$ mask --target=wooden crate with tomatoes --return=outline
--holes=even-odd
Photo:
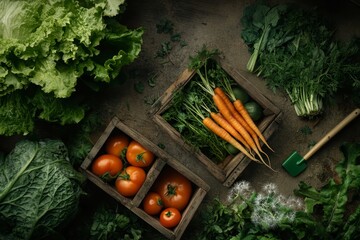
[[[195,155],[195,156],[215,178],[228,187],[232,185],[252,160],[258,161],[271,167],[271,163],[267,157],[267,152],[271,151],[265,143],[277,129],[282,112],[268,99],[248,80],[231,66],[217,56],[206,59],[193,58],[195,67],[186,69],[152,106],[151,112],[154,121],[180,145]],[[230,134],[232,139],[219,137],[223,131],[216,132],[218,128],[211,129],[212,125],[204,120],[215,122],[226,131],[226,135]],[[242,126],[235,129],[234,136],[227,128],[230,124],[234,129],[237,125],[231,123],[234,116]],[[243,139],[239,138],[240,146],[232,144],[233,139],[238,140],[238,132],[242,135],[245,128]],[[243,109],[230,109],[240,100]],[[221,104],[226,98],[230,101],[230,105],[223,108]],[[220,98],[216,88],[220,88],[226,96]],[[215,120],[220,117],[227,120],[223,126],[219,119],[219,125]],[[255,133],[254,125],[260,133]],[[239,112],[242,119],[238,119]],[[245,121],[244,125],[239,121]],[[201,57],[207,56],[202,53]],[[221,99],[220,104],[217,98]],[[195,65],[202,61],[200,65]],[[258,136],[262,135],[263,139]],[[240,140],[244,141],[243,145]],[[246,112],[242,112],[245,108]]]
[[[144,137],[138,132],[130,128],[123,123],[115,116],[97,141],[80,167],[82,171],[90,181],[126,207],[169,239],[180,239],[206,194],[210,188],[201,178],[193,173],[152,142]]]

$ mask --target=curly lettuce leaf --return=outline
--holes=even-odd
[[[117,16],[124,11],[125,0],[86,0],[82,1],[62,0],[43,1],[39,0],[28,1],[24,0],[5,0],[0,2],[0,71],[0,98],[5,97],[13,99],[17,97],[8,97],[19,90],[27,92],[29,88],[40,88],[46,94],[52,95],[51,104],[59,108],[50,111],[49,107],[39,105],[39,100],[35,108],[40,109],[41,113],[34,116],[51,122],[57,121],[63,124],[79,122],[84,114],[81,106],[74,107],[75,111],[69,116],[70,111],[66,111],[63,116],[59,116],[59,112],[65,109],[69,109],[69,104],[62,105],[63,101],[55,99],[69,98],[78,93],[80,80],[93,90],[99,90],[104,83],[108,83],[118,77],[123,67],[133,62],[141,52],[143,29],[139,28],[134,30],[128,28],[117,22]],[[21,127],[15,131],[11,128],[0,126],[0,134],[9,136],[15,134],[26,134],[32,131],[34,119],[26,118],[29,122],[27,127]],[[27,108],[29,113],[33,113],[33,104],[26,104],[22,105],[14,103],[13,110],[17,114],[13,120],[9,114],[6,123],[18,121],[20,115],[25,114]],[[5,110],[10,111],[11,107],[8,103]],[[26,96],[32,100],[32,96]],[[5,99],[1,101],[9,101]]]
[[[36,112],[36,110],[31,103],[31,99],[26,96],[23,92],[18,90],[12,94],[0,97],[0,135],[10,136],[12,135],[23,134],[25,135],[33,131],[35,123],[34,119]]]
[[[37,110],[38,114],[38,118],[45,120],[49,122],[57,122],[62,125],[79,123],[85,116],[85,112],[86,106],[82,106],[79,104],[74,104],[75,101],[70,98],[64,99],[54,98],[51,94],[47,94],[43,92],[38,91],[34,97],[32,102]]]
[[[79,123],[85,116],[86,110],[89,108],[74,97],[64,99],[60,98],[56,98],[51,94],[45,93],[39,90],[32,93],[32,91],[18,90],[0,98],[0,135],[10,136],[23,134],[26,135],[32,132],[35,127],[36,119],[41,119],[50,122],[60,123],[60,125],[75,124]]]
[[[141,51],[143,30],[142,28],[131,30],[115,21],[108,21],[108,30],[105,37],[102,41],[101,46],[101,50],[98,56],[94,57],[93,61],[96,68],[92,72],[96,81],[109,82],[118,76],[123,66],[127,65],[133,62],[137,57]],[[114,53],[118,53],[115,56]]]
[[[46,140],[35,142],[24,140],[17,144],[10,154],[1,162],[0,175],[0,238],[3,239],[39,239],[53,232],[70,218],[76,211],[81,191],[80,185],[84,177],[78,172],[73,169],[67,156],[67,150],[65,146],[61,141],[55,140]]]
[[[43,1],[15,1],[5,0],[1,4],[4,10],[0,20],[0,43],[4,49],[0,53],[0,76],[4,76],[2,82],[0,78],[0,95],[4,95],[14,90],[23,88],[30,84],[40,85],[45,93],[54,93],[55,97],[64,98],[69,97],[75,90],[76,84],[79,77],[88,72],[98,80],[108,82],[119,74],[121,67],[134,61],[140,52],[142,41],[142,29],[130,30],[120,24],[114,25],[113,21],[109,21],[106,17],[115,16],[121,11],[120,7],[125,1],[105,0],[79,2],[67,0],[63,1],[57,0],[50,3]],[[111,44],[105,47],[115,46],[115,51],[102,53],[103,44]],[[9,89],[9,76],[13,76],[12,80],[16,80]],[[106,58],[100,63],[96,60]]]

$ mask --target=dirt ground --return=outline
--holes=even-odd
[[[309,144],[318,140],[344,117],[353,110],[353,106],[346,104],[332,104],[326,111],[321,119],[310,121],[301,119],[295,115],[294,109],[286,95],[279,92],[275,93],[265,86],[265,81],[246,71],[246,64],[249,58],[247,47],[243,42],[240,35],[242,27],[240,21],[244,7],[252,2],[248,0],[244,1],[230,0],[223,1],[209,0],[150,1],[130,0],[123,19],[127,26],[131,28],[143,27],[145,31],[143,39],[143,49],[138,59],[128,68],[129,78],[124,84],[116,86],[110,86],[99,95],[93,96],[98,98],[98,109],[104,109],[104,128],[115,115],[128,126],[137,130],[156,144],[163,143],[167,152],[206,181],[211,187],[203,202],[207,202],[216,197],[225,198],[229,189],[216,180],[193,155],[180,146],[152,121],[149,113],[152,103],[173,83],[189,63],[189,56],[193,56],[205,45],[210,49],[219,49],[225,57],[226,61],[253,83],[256,87],[282,111],[282,118],[278,129],[272,136],[269,141],[275,152],[268,152],[276,173],[261,165],[252,162],[238,178],[237,181],[247,180],[256,188],[260,189],[262,185],[271,182],[277,184],[281,193],[291,196],[301,180],[318,187],[325,183],[332,175],[334,164],[342,158],[339,148],[340,144],[345,141],[360,141],[360,118],[356,119],[344,129],[316,154],[311,159],[305,172],[297,177],[291,177],[281,168],[281,164],[295,149],[304,155],[309,148]],[[296,2],[306,7],[316,6],[338,26],[337,35],[341,38],[347,39],[354,34],[360,36],[360,7],[349,1],[301,1]],[[181,39],[185,41],[187,45],[183,47],[175,43],[168,58],[155,58],[156,53],[160,48],[162,43],[169,40],[169,35],[157,33],[156,24],[163,19],[167,19],[174,23],[174,29],[181,34]],[[299,131],[305,127],[310,127],[312,134],[306,135]],[[140,94],[135,88],[136,83],[144,85],[144,91]],[[148,79],[155,74],[155,86],[149,86]],[[190,224],[189,228],[197,222],[195,218]]]
[[[281,168],[281,163],[295,150],[304,155],[309,148],[310,144],[317,141],[348,114],[352,111],[353,106],[334,104],[329,106],[322,118],[310,121],[301,119],[295,115],[294,109],[286,95],[279,92],[275,93],[266,87],[265,81],[246,71],[246,64],[249,58],[249,53],[240,36],[241,28],[240,21],[244,7],[253,1],[234,1],[230,0],[221,2],[209,0],[195,1],[186,0],[178,1],[144,1],[134,0],[129,2],[124,19],[129,27],[143,27],[145,31],[142,54],[128,70],[130,78],[124,84],[117,87],[112,87],[103,92],[99,101],[99,108],[106,109],[109,121],[115,114],[122,121],[129,126],[140,131],[144,136],[156,143],[165,144],[165,150],[186,166],[204,179],[212,187],[207,197],[222,196],[228,189],[216,180],[193,155],[177,144],[161,129],[152,121],[149,112],[152,104],[177,78],[186,67],[189,62],[189,56],[194,56],[204,44],[210,49],[218,49],[225,55],[225,60],[248,79],[269,99],[282,111],[282,118],[278,129],[270,139],[270,144],[276,152],[268,152],[276,172],[271,171],[262,165],[251,163],[237,179],[250,181],[254,187],[258,188],[268,182],[276,183],[283,194],[291,194],[301,180],[311,183],[315,186],[321,186],[331,175],[334,164],[342,157],[338,147],[344,141],[360,141],[360,119],[355,120],[338,134],[309,160],[307,170],[297,177],[291,177]],[[354,34],[360,36],[360,7],[348,1],[297,1],[306,7],[316,6],[338,25],[337,35],[342,38],[347,39]],[[188,44],[184,47],[174,43],[168,58],[155,58],[156,53],[160,48],[162,43],[169,40],[169,35],[157,33],[156,25],[163,19],[167,19],[174,23],[174,31],[181,33],[181,38]],[[307,126],[312,130],[312,134],[306,135],[299,130]],[[143,93],[139,93],[135,88],[140,82],[144,87]],[[155,87],[149,86],[148,81],[155,74]]]
[[[106,90],[99,100],[99,107],[107,110],[106,117],[110,120],[115,115],[127,125],[136,129],[156,144],[161,143],[165,145],[165,150],[179,161],[206,181],[212,187],[203,201],[207,202],[215,197],[226,198],[228,189],[216,180],[193,155],[177,144],[161,129],[153,122],[148,114],[152,103],[172,84],[186,67],[189,62],[189,56],[193,56],[204,44],[210,49],[219,49],[225,57],[226,61],[234,67],[249,80],[269,99],[282,111],[282,118],[278,129],[270,139],[270,144],[276,152],[268,152],[276,172],[271,171],[265,167],[252,162],[239,177],[237,181],[247,180],[256,188],[260,189],[263,184],[271,182],[277,184],[281,193],[291,196],[301,180],[318,187],[324,184],[332,175],[334,164],[342,158],[339,148],[340,144],[345,141],[360,141],[360,119],[356,119],[337,135],[312,157],[305,172],[297,177],[291,177],[281,167],[282,162],[295,150],[304,155],[309,148],[310,144],[317,141],[348,114],[353,110],[353,106],[346,104],[333,104],[328,107],[322,118],[310,121],[298,118],[287,96],[279,92],[275,93],[267,88],[264,81],[246,71],[246,64],[249,58],[249,53],[240,36],[241,28],[240,21],[244,7],[253,1],[243,1],[229,0],[225,1],[205,0],[194,1],[190,0],[174,1],[146,1],[134,0],[129,2],[124,19],[129,27],[144,27],[145,31],[143,49],[138,60],[129,69],[130,79],[118,88],[112,87]],[[338,26],[337,37],[347,39],[354,35],[360,36],[360,7],[349,1],[296,1],[304,7],[316,7]],[[169,40],[169,35],[157,33],[156,24],[163,19],[167,19],[174,23],[175,31],[181,33],[181,38],[188,44],[184,47],[175,44],[167,59],[155,58],[156,53],[160,48],[162,43]],[[299,130],[307,126],[312,130],[312,134],[306,135]],[[141,93],[135,90],[135,85],[141,83],[145,90]],[[148,81],[155,74],[155,87],[149,86]]]

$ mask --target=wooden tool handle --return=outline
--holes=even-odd
[[[331,139],[341,130],[349,123],[359,115],[360,109],[358,108],[357,108],[346,117],[339,123],[329,132],[318,142],[313,146],[303,158],[305,160],[309,159],[312,155],[316,153],[319,149]]]

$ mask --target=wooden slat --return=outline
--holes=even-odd
[[[139,206],[154,183],[156,179],[165,165],[166,163],[165,161],[159,158],[157,158],[153,165],[147,173],[146,179],[144,183],[141,187],[132,201],[130,202],[131,206],[138,207],[140,207]]]
[[[114,117],[93,147],[88,155],[81,165],[80,170],[86,175],[88,179],[101,189],[127,208],[152,226],[166,237],[170,239],[180,239],[188,224],[191,220],[195,212],[210,188],[201,178],[181,164],[181,163],[167,153],[152,142],[133,129],[130,128],[120,121],[118,118]],[[127,198],[118,193],[113,184],[104,182],[102,179],[93,174],[90,170],[91,163],[98,155],[102,154],[103,146],[110,135],[115,133],[121,132],[127,135],[132,139],[137,141],[146,148],[151,150],[156,156],[155,161],[147,172],[147,175],[144,183],[137,193],[133,198]],[[182,220],[175,229],[168,229],[162,226],[157,218],[146,214],[141,208],[141,204],[146,195],[156,181],[161,172],[166,165],[168,165],[183,175],[192,182],[194,188],[194,192],[188,205],[182,214]]]
[[[217,179],[221,182],[225,180],[225,174],[221,168],[202,153],[200,151],[194,150],[194,148],[190,145],[185,142],[179,132],[175,130],[172,126],[159,115],[158,114],[153,116],[153,121],[159,125],[164,131],[168,133],[173,140],[180,146],[182,147],[189,152],[193,153],[198,160],[203,163],[206,169]]]
[[[154,115],[155,114],[161,114],[169,107],[170,101],[171,101],[173,97],[175,92],[182,88],[185,84],[186,85],[189,80],[194,76],[195,72],[195,71],[187,69],[186,70],[182,72],[178,78],[156,101],[152,106],[150,112],[150,114]]]
[[[80,167],[80,169],[87,169],[90,165],[92,161],[96,156],[115,127],[119,120],[117,118],[113,118],[106,128],[102,134],[96,142],[93,147],[88,154],[85,159],[82,163]]]

